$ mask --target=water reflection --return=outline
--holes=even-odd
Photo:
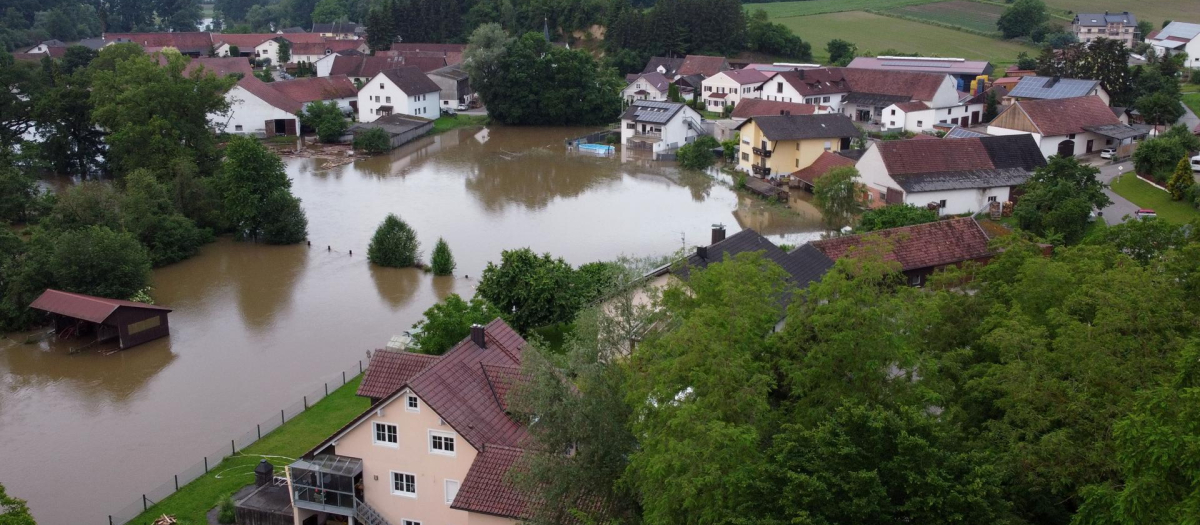
[[[25,336],[38,336],[36,334],[14,334],[12,345],[0,353],[0,369],[12,375],[3,384],[6,395],[0,397],[0,418],[4,411],[3,399],[19,392],[39,389],[51,386],[69,389],[71,394],[86,410],[97,410],[106,405],[123,403],[142,389],[149,380],[177,358],[171,351],[169,337],[140,346],[138,352],[120,352],[104,355],[117,349],[115,344],[91,347],[74,355],[70,354],[71,348],[83,344],[77,340],[62,340],[51,338],[32,344],[23,344]]]
[[[415,268],[389,268],[376,265],[369,265],[371,277],[380,297],[391,306],[392,311],[398,311],[412,300],[418,287],[423,271]]]

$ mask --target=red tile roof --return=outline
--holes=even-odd
[[[503,410],[508,411],[508,394],[514,386],[525,382],[529,380],[521,371],[520,367],[495,364],[483,364],[482,366],[484,375],[488,382],[497,403]]]
[[[359,40],[329,39],[323,41],[313,42],[294,42],[291,51],[291,55],[325,55],[327,50],[334,53],[359,48],[363,42]]]
[[[142,46],[155,48],[168,47],[173,47],[184,53],[193,52],[207,53],[213,44],[211,32],[157,32],[155,33],[104,33],[103,37],[106,42],[121,39],[125,39]]]
[[[292,80],[271,82],[268,86],[296,101],[303,103],[346,98],[352,98],[357,96],[357,89],[352,81],[344,75],[336,76],[299,78]]]
[[[937,267],[990,257],[992,253],[988,246],[988,237],[972,217],[965,217],[891,229],[815,241],[810,243],[828,257],[835,260],[845,257],[852,257],[868,238],[881,237],[891,244],[891,250],[883,256],[885,260],[899,262],[902,271]]]
[[[732,70],[724,71],[723,74],[735,82],[740,85],[761,83],[766,81],[770,75],[759,70],[747,69]]]
[[[805,181],[810,184],[814,184],[817,179],[829,172],[833,168],[841,166],[855,166],[855,161],[841,155],[827,151],[823,151],[811,165],[807,167],[792,173],[791,176]]]
[[[293,99],[274,89],[253,75],[243,77],[236,85],[241,87],[270,105],[286,112],[293,114],[297,113],[303,109],[303,104]]]
[[[173,310],[165,307],[149,304],[93,296],[50,289],[46,289],[29,307],[97,323],[102,322],[118,309],[124,307],[164,311],[169,312]]]
[[[439,356],[381,349],[372,353],[371,359],[356,394],[365,397],[380,399],[390,396],[400,389],[415,376],[430,366],[438,360]]]
[[[929,109],[929,106],[925,102],[919,101],[912,101],[908,102],[896,104],[897,109],[901,111],[906,112],[919,111]]]
[[[908,96],[914,100],[931,101],[948,76],[944,74],[845,68],[841,71],[853,92],[883,95]]]
[[[685,76],[697,74],[710,77],[722,71],[729,69],[728,63],[724,57],[716,56],[694,55],[687,55],[675,73],[679,76]]]
[[[346,75],[352,77],[373,77],[381,72],[408,66],[414,67],[424,74],[447,65],[444,58],[416,57],[397,56],[393,57],[381,56],[363,56],[336,56],[330,70],[330,75]]]
[[[979,139],[955,139],[951,141],[882,141],[876,145],[882,157],[889,175],[899,175],[938,172],[947,172],[995,168],[987,150]]]
[[[1120,120],[1113,113],[1109,107],[1098,95],[1058,99],[1023,100],[1016,102],[1005,111],[1023,111],[1044,136],[1058,136],[1085,132],[1083,126],[1120,125]]]
[[[395,51],[425,51],[448,52],[462,53],[466,49],[466,44],[419,43],[392,43],[390,50]]]
[[[904,140],[939,140],[939,137],[923,133],[918,133],[913,136]]]
[[[382,74],[409,96],[439,91],[440,87],[418,68],[410,66],[402,66],[382,71]]]
[[[215,48],[225,44],[238,47],[240,51],[247,51],[252,49],[265,42],[281,36],[273,33],[224,34],[212,34],[212,44]]]
[[[464,511],[481,513],[517,519],[528,519],[532,517],[532,502],[525,494],[508,483],[506,477],[508,472],[522,457],[523,451],[518,448],[494,445],[489,445],[475,458],[450,508]]]
[[[774,101],[762,99],[743,99],[735,108],[732,114],[732,118],[743,119],[759,116],[779,115],[785,112],[795,115],[807,115],[814,114],[819,107],[815,105]]]

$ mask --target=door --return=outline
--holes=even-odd
[[[969,126],[969,117],[965,116],[962,116],[959,121],[959,125],[964,128]]]
[[[980,118],[981,116],[979,111],[973,111],[971,117],[971,122],[974,126],[974,124],[979,124],[980,122]]]
[[[1095,140],[1089,139],[1086,143],[1086,153],[1090,153],[1093,151],[1094,141]]]
[[[287,129],[286,120],[282,119],[276,119],[273,124],[274,128],[274,135],[287,135]]]
[[[1057,150],[1057,155],[1065,157],[1071,157],[1074,155],[1075,141],[1067,139],[1059,143]]]

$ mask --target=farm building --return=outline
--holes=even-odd
[[[971,82],[980,76],[991,75],[994,67],[986,60],[968,60],[960,58],[883,56],[875,57],[856,57],[849,63],[848,68],[947,74],[954,76],[958,82],[958,90],[967,92]]]
[[[162,337],[169,335],[168,314],[172,309],[154,305],[47,289],[29,307],[50,313],[53,319],[55,332],[59,337],[95,336],[94,342],[99,343],[117,339],[122,350]]]
[[[353,136],[371,129],[381,129],[390,135],[391,148],[396,148],[430,131],[433,127],[433,121],[428,119],[400,114],[392,114],[377,119],[371,122],[355,124],[348,130]]]

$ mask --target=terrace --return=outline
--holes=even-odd
[[[296,508],[347,516],[356,516],[362,503],[362,491],[360,487],[363,468],[361,459],[330,454],[320,454],[308,460],[300,459],[289,466],[288,473],[293,495],[293,503]]]

